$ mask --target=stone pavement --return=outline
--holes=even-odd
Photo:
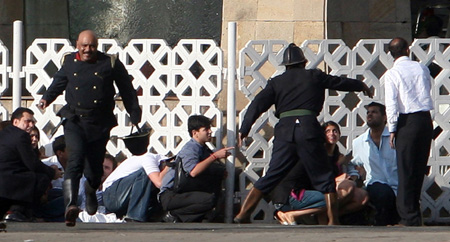
[[[8,223],[6,232],[0,233],[0,241],[39,242],[43,241],[47,242],[84,241],[109,242],[160,241],[164,242],[177,241],[198,241],[202,242],[219,241],[231,241],[235,242],[244,241],[269,242],[308,241],[343,241],[347,242],[358,241],[388,241],[392,242],[403,241],[424,241],[429,242],[440,241],[450,241],[450,227],[442,226],[407,227],[381,227],[359,226],[312,226],[308,225],[290,226],[284,226],[276,224],[247,224],[243,225],[214,223],[175,224],[159,223],[91,224],[78,223],[76,227],[68,228],[62,223]]]

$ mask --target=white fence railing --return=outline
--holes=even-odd
[[[152,151],[164,154],[171,153],[175,155],[189,139],[186,120],[190,114],[203,114],[213,119],[214,145],[220,148],[224,131],[222,110],[218,106],[218,97],[222,90],[224,67],[222,50],[211,40],[182,40],[172,49],[164,40],[144,39],[132,39],[124,49],[113,40],[101,39],[99,43],[99,50],[113,54],[118,54],[133,80],[143,112],[142,123],[146,123],[152,128],[150,144]],[[358,93],[328,92],[323,111],[319,116],[319,120],[333,120],[341,124],[343,137],[339,146],[342,153],[351,151],[351,141],[366,130],[364,105],[372,101],[384,102],[383,73],[392,66],[393,59],[387,52],[386,46],[389,40],[362,40],[352,49],[345,45],[342,40],[308,40],[300,44],[308,61],[307,68],[323,68],[331,74],[348,76],[361,79],[375,90],[375,95],[373,100]],[[450,222],[450,194],[449,187],[450,175],[447,169],[450,165],[448,153],[450,149],[450,126],[449,122],[450,96],[450,65],[448,61],[450,54],[450,39],[415,40],[411,47],[412,56],[426,65],[434,62],[443,69],[434,80],[433,95],[436,107],[433,113],[435,127],[439,126],[442,130],[433,141],[429,164],[431,168],[423,186],[422,205],[426,222]],[[33,98],[29,106],[35,113],[38,127],[42,129],[41,144],[50,144],[49,133],[59,121],[56,113],[65,103],[63,94],[43,113],[35,106],[51,82],[51,77],[60,66],[60,59],[65,52],[74,50],[69,41],[64,39],[36,39],[26,50],[26,60],[19,77],[25,78],[26,88]],[[260,90],[265,87],[268,79],[283,72],[285,67],[280,66],[284,49],[288,43],[280,40],[249,41],[238,54],[239,66],[236,70],[239,90],[228,89],[228,97],[234,99],[238,90],[245,95],[246,100],[232,100],[238,103],[249,103]],[[273,129],[277,121],[272,111],[268,111],[257,120],[250,133],[252,141],[243,153],[246,159],[244,169],[239,178],[240,191],[236,193],[236,198],[245,198],[248,190],[257,179],[266,171],[271,154]],[[129,155],[122,141],[116,137],[128,135],[131,129],[128,116],[122,106],[116,106],[115,112],[119,125],[112,130],[112,137],[107,146],[108,152],[114,155]],[[9,54],[8,50],[0,41],[0,120],[7,120],[10,116],[4,104],[4,94],[10,87],[8,83],[13,74],[8,62]],[[258,220],[271,221],[273,208],[263,200],[254,213]],[[246,111],[245,107],[238,115],[240,124]],[[63,133],[61,128],[54,137]],[[234,141],[227,140],[227,144],[234,144]],[[227,139],[236,138],[228,134]],[[227,76],[233,81],[234,77]]]

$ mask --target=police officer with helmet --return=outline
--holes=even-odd
[[[121,95],[126,109],[130,116],[131,123],[137,125],[140,121],[142,112],[139,106],[136,92],[131,82],[127,71],[124,66],[116,56],[97,52],[98,40],[94,32],[90,30],[80,32],[77,42],[77,52],[66,54],[63,60],[61,69],[55,74],[52,83],[40,101],[40,107],[44,109],[49,105],[64,91],[67,104],[59,111],[58,115],[65,119],[64,132],[68,154],[69,158],[63,186],[66,209],[65,216],[65,222],[67,226],[74,226],[80,210],[77,206],[77,199],[80,179],[83,173],[87,180],[85,187],[86,195],[86,210],[91,215],[95,214],[98,206],[95,192],[100,185],[103,172],[102,164],[106,150],[106,145],[110,136],[110,130],[118,124],[113,112],[115,105],[115,89],[113,83],[117,86]]]
[[[329,75],[317,69],[305,69],[306,59],[301,49],[292,43],[285,49],[282,65],[286,65],[286,71],[282,74],[268,80],[266,87],[257,95],[250,105],[246,113],[239,132],[239,147],[247,135],[256,119],[273,105],[275,105],[275,115],[280,119],[274,130],[273,150],[268,172],[256,182],[243,203],[240,211],[233,221],[237,223],[250,223],[250,216],[264,194],[269,194],[288,172],[298,162],[302,162],[315,189],[325,194],[329,225],[339,224],[338,217],[337,197],[335,187],[335,182],[331,166],[327,159],[327,155],[324,145],[325,140],[323,131],[316,117],[322,110],[325,97],[325,89],[332,89],[342,91],[363,91],[365,95],[372,97],[372,93],[368,86],[359,80]]]

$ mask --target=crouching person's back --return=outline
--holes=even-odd
[[[163,179],[159,198],[163,209],[167,211],[164,221],[169,222],[201,222],[207,213],[215,207],[221,188],[222,181],[225,176],[225,167],[217,159],[228,157],[230,148],[223,148],[213,153],[205,144],[211,140],[211,120],[202,115],[195,115],[188,118],[188,129],[189,133],[192,138],[180,151],[177,156],[177,162],[181,162],[179,169],[182,167],[182,171],[178,171],[177,167],[172,167]],[[177,172],[186,172],[186,179],[181,180],[176,177]],[[187,184],[179,184],[182,182]]]

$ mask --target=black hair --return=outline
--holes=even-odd
[[[66,147],[65,140],[65,139],[64,135],[63,135],[56,137],[52,144],[52,148],[54,153],[56,154],[57,151],[61,151],[64,152]]]
[[[403,56],[407,56],[408,46],[408,42],[404,39],[400,37],[396,37],[389,42],[389,48],[388,48],[392,56],[396,59],[399,57]]]
[[[211,126],[211,120],[208,118],[202,115],[193,115],[188,118],[188,131],[190,136],[193,137],[193,133],[192,131],[196,130],[198,131],[201,127],[210,128]]]
[[[23,107],[20,107],[18,108],[12,113],[11,118],[11,122],[12,122],[17,119],[19,120],[23,117],[23,113],[28,113],[32,115],[34,115],[34,113],[31,109]]]
[[[386,116],[386,109],[385,105],[384,105],[380,103],[374,102],[369,103],[366,107],[366,108],[371,107],[373,107],[374,106],[379,108],[380,112],[383,116]]]
[[[105,157],[103,158],[110,160],[111,160],[111,161],[113,165],[113,167],[112,167],[114,171],[117,167],[118,165],[118,163],[114,156],[113,156],[109,154],[105,154]]]
[[[324,122],[322,125],[322,127],[324,130],[325,131],[328,126],[332,126],[336,127],[339,133],[341,134],[340,126],[335,122],[333,121],[326,121],[328,122]]]

